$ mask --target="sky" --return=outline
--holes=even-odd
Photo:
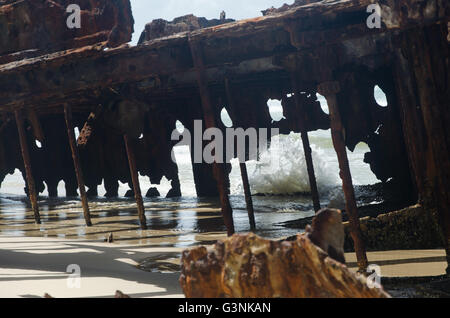
[[[161,18],[170,21],[177,17],[189,14],[193,14],[199,17],[205,17],[209,19],[215,18],[219,18],[221,11],[224,10],[229,18],[238,20],[247,18],[251,18],[261,16],[261,11],[271,7],[280,7],[285,3],[292,4],[295,0],[131,0],[132,9],[135,21],[135,32],[133,35],[133,44],[136,44],[146,24],[154,19]]]

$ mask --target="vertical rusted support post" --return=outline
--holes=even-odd
[[[304,115],[305,111],[303,107],[299,96],[300,92],[298,81],[294,74],[291,74],[292,87],[294,91],[294,98],[299,119],[301,128],[301,135],[303,147],[309,180],[311,191],[312,198],[315,212],[317,213],[321,208],[319,194],[315,174],[312,156],[312,152],[309,139]]]
[[[202,54],[198,45],[192,41],[191,37],[189,37],[189,42],[194,66],[196,70],[199,89],[202,104],[203,114],[205,122],[205,125],[207,129],[216,127],[216,122],[207,84],[206,74]],[[227,230],[228,236],[232,236],[235,232],[231,205],[229,199],[225,175],[224,166],[214,161],[213,166],[214,175],[216,179],[220,197],[222,213]]]
[[[249,182],[248,176],[247,167],[245,162],[241,163],[240,164],[241,176],[242,178],[245,197],[248,214],[250,225],[251,231],[255,231],[256,229],[256,223],[255,219],[253,203],[252,198]]]
[[[243,185],[246,203],[250,225],[251,230],[254,231],[256,230],[256,224],[253,204],[247,169],[246,163],[245,161],[240,163],[240,168]],[[231,91],[228,79],[226,77],[225,82],[225,88],[228,102],[229,106],[229,109],[236,109],[234,104],[234,100]],[[237,116],[232,116],[235,118]]]
[[[28,110],[28,119],[31,125],[35,137],[39,142],[44,143],[45,138],[39,119],[35,110],[36,109],[31,108],[29,109]]]
[[[338,107],[336,94],[340,91],[340,86],[338,82],[326,82],[319,85],[318,90],[319,94],[323,95],[327,100],[330,112],[331,128],[334,147],[337,154],[340,168],[340,176],[342,180],[344,193],[346,202],[346,208],[349,218],[351,231],[351,235],[353,240],[356,253],[359,270],[362,272],[366,271],[368,263],[365,246],[362,237],[355,195],[345,142],[345,136],[344,129]]]
[[[136,162],[133,150],[128,137],[125,133],[124,140],[126,148],[129,164],[135,198],[137,205],[138,212],[141,228],[145,231],[147,228],[147,224],[145,215],[145,211],[140,186],[137,168],[136,167]]]
[[[300,90],[300,86],[296,77],[295,73],[291,73],[291,79],[292,87],[294,91],[294,99],[296,106],[296,110],[299,115],[298,118],[300,122],[301,130],[301,135],[307,169],[311,191],[314,209],[316,213],[321,209],[320,200],[314,168],[311,148],[305,121],[304,112],[299,96]],[[300,46],[297,38],[296,23],[294,22],[290,22],[285,25],[286,30],[289,32],[291,45],[300,49],[301,45]]]
[[[15,110],[15,117],[18,130],[19,137],[21,149],[26,175],[28,191],[29,196],[36,224],[41,224],[38,204],[37,200],[37,196],[35,184],[32,172],[31,161],[28,146],[21,110]]]
[[[74,130],[72,116],[72,109],[70,105],[66,103],[64,106],[64,112],[69,142],[70,147],[76,175],[78,183],[79,190],[82,203],[84,218],[87,226],[92,226],[91,218],[89,208],[88,202],[83,175],[81,167],[78,149],[76,143]]]

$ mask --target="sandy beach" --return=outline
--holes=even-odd
[[[30,237],[10,237],[0,236],[0,297],[42,297],[46,293],[57,298],[114,297],[115,291],[119,290],[133,297],[139,298],[148,297],[182,297],[182,292],[178,282],[179,273],[146,272],[135,267],[139,261],[145,258],[169,253],[177,256],[181,250],[177,248],[159,248],[155,247],[118,245],[106,243],[97,243],[80,240],[72,240]],[[69,274],[65,271],[70,264],[79,264],[81,271],[81,288],[68,288]]]
[[[100,243],[87,240],[73,240],[54,238],[0,236],[0,297],[42,297],[46,293],[57,298],[113,298],[117,289],[134,298],[184,297],[178,282],[179,272],[166,268],[168,258],[176,264],[182,248],[166,247],[156,247],[152,245],[131,245]],[[445,274],[445,252],[441,250],[420,250],[415,251],[402,251],[374,252],[368,254],[370,263],[380,265],[383,277],[407,277],[436,276]],[[81,270],[80,281],[80,288],[68,288],[74,278],[65,271],[70,264],[78,264]],[[153,271],[145,271],[138,268],[138,264],[147,259],[152,259],[156,262],[161,261],[161,266],[155,265]],[[349,267],[356,270],[354,254],[345,254]]]

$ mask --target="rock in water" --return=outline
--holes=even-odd
[[[383,289],[370,288],[365,277],[352,272],[343,264],[330,257],[323,249],[315,245],[312,240],[316,241],[328,249],[334,249],[338,258],[342,258],[343,239],[340,235],[337,240],[328,241],[327,231],[340,233],[342,224],[336,223],[340,216],[334,210],[321,211],[309,233],[299,235],[291,239],[280,241],[267,240],[252,234],[234,236],[216,244],[208,249],[204,247],[200,247],[189,250],[183,252],[181,264],[183,270],[179,281],[187,298],[312,298],[384,298],[389,296]],[[336,247],[337,242],[342,245]]]
[[[133,198],[134,196],[134,192],[133,190],[129,190],[125,193],[125,197],[128,198]]]
[[[160,197],[160,194],[157,188],[153,187],[151,188],[150,188],[146,194],[146,197],[149,198],[153,198]]]
[[[439,219],[435,211],[426,209],[422,205],[418,204],[413,206],[405,208],[401,210],[379,215],[376,217],[365,217],[360,220],[361,230],[366,249],[369,251],[383,251],[390,250],[435,249],[443,247],[443,240],[437,220]],[[346,251],[354,251],[353,240],[351,236],[349,223],[345,221],[344,225],[346,237],[344,246]]]

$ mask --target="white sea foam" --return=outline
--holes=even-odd
[[[310,187],[305,158],[301,139],[299,134],[292,133],[289,135],[281,135],[274,138],[270,147],[266,152],[262,153],[258,162],[249,162],[249,177],[252,190],[252,193],[275,195],[289,195],[299,193],[310,193]],[[311,145],[316,177],[320,193],[325,193],[337,185],[339,180],[337,170],[331,166],[324,150],[314,145]],[[232,192],[241,192],[241,186],[236,186]]]

